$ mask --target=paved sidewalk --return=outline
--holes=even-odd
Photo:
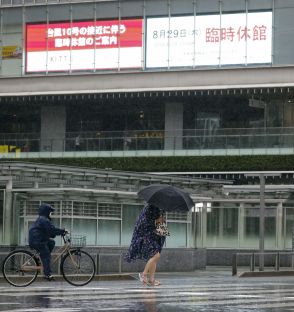
[[[93,281],[85,287],[73,287],[63,281],[49,282],[36,282],[27,288],[17,288],[4,283],[0,283],[0,312],[87,312],[101,311],[174,312],[190,311],[209,312],[250,312],[271,312],[275,311],[284,312],[294,311],[294,277],[253,277],[247,278],[231,277],[231,270],[223,270],[218,268],[190,273],[175,273],[171,274],[163,273],[157,275],[163,284],[158,287],[151,287],[145,286],[135,279],[126,279]]]

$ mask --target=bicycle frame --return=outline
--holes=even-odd
[[[75,247],[71,247],[70,243],[63,237],[64,243],[64,245],[58,248],[56,254],[53,258],[52,260],[52,264],[54,264],[60,259],[61,259],[64,254],[69,253],[71,259],[74,265],[78,266],[78,265],[75,260],[74,260],[70,251],[80,249],[80,247],[74,248]],[[29,258],[22,266],[22,270],[27,272],[37,270],[41,271],[43,269],[43,265],[37,266],[33,266],[28,264],[30,260]],[[32,257],[34,257],[40,260],[41,263],[39,252],[35,251]]]
[[[59,247],[53,255],[52,264],[53,264],[60,260],[59,268],[62,276],[68,283],[74,286],[83,286],[88,284],[95,276],[95,263],[91,255],[82,249],[86,238],[79,238],[75,237],[77,244],[71,237],[67,236],[63,237],[64,245]],[[42,262],[40,258],[40,253],[36,250],[33,251],[21,250],[15,250],[8,254],[2,264],[2,272],[4,277],[8,283],[16,287],[27,286],[34,282],[37,277],[43,270]]]

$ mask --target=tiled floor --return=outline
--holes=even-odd
[[[15,288],[4,283],[0,283],[0,311],[21,312],[40,312],[44,311],[53,312],[68,312],[75,311],[79,312],[106,311],[135,311],[162,312],[172,311],[179,312],[183,311],[214,312],[232,311],[236,312],[259,311],[278,312],[294,311],[294,277],[264,277],[244,278],[232,277],[229,271],[215,271],[196,272],[192,274],[159,274],[162,283],[161,287],[147,287],[142,285],[136,280],[102,281],[94,281],[83,287],[73,287],[65,282],[37,282],[27,288]]]

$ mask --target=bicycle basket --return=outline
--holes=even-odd
[[[70,242],[71,246],[76,247],[82,247],[86,246],[86,236],[82,235],[71,235],[70,238]]]

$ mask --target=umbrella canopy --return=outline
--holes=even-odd
[[[194,204],[194,203],[189,194],[176,187],[168,185],[161,184],[157,185],[155,184],[147,187],[143,189],[138,192],[138,196],[144,199],[148,203],[166,211],[180,211],[187,212]]]

